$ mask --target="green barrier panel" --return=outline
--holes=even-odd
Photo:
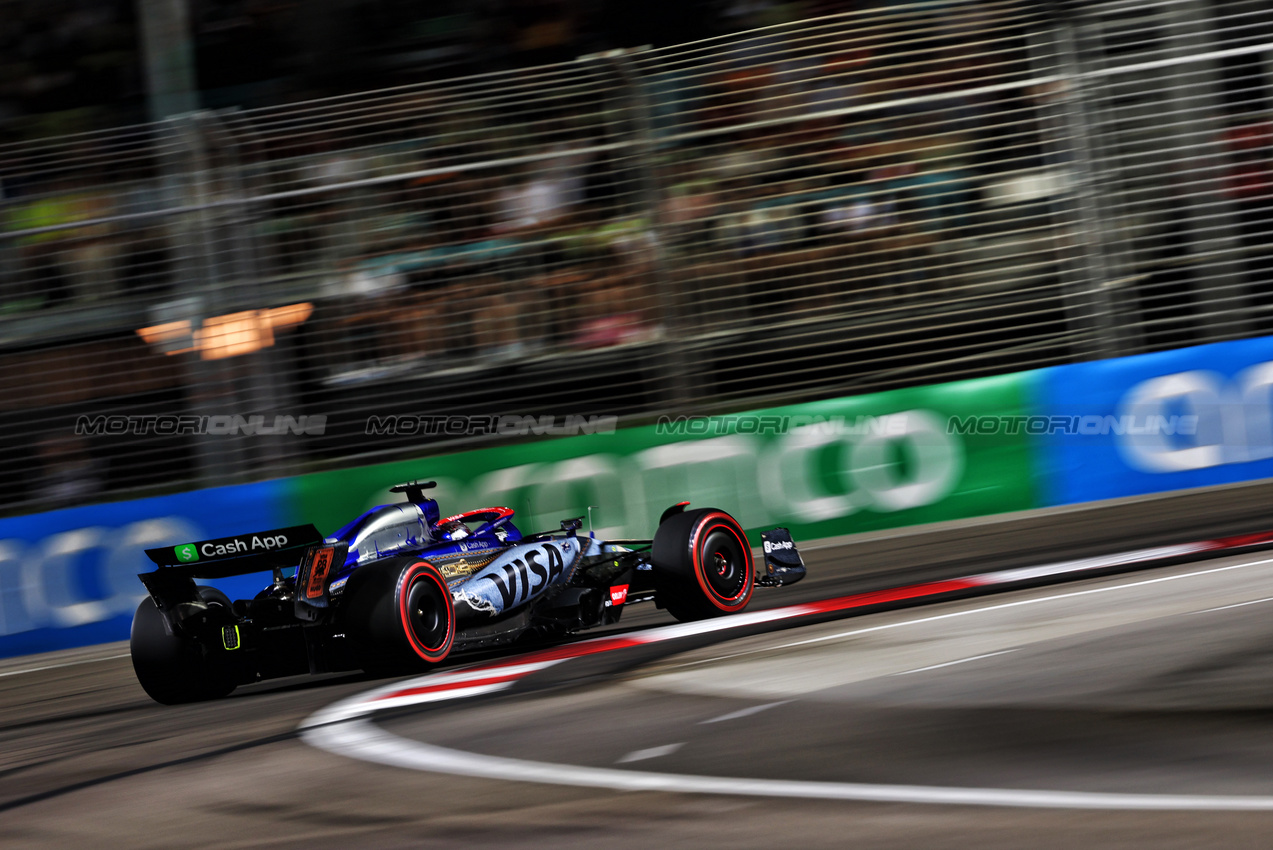
[[[1029,508],[1039,505],[1026,435],[977,435],[965,427],[949,427],[950,418],[1023,415],[1027,392],[1038,373],[1023,373],[767,409],[729,416],[667,422],[660,425],[549,440],[301,476],[289,482],[301,514],[328,535],[372,505],[400,501],[387,487],[413,478],[436,479],[443,515],[489,505],[514,507],[522,531],[556,529],[562,518],[581,515],[593,504],[596,532],[603,537],[649,537],[665,507],[683,500],[728,510],[749,530],[784,524],[799,538],[808,539]]]

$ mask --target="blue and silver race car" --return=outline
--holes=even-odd
[[[453,653],[533,639],[551,639],[618,621],[626,606],[651,601],[682,621],[737,613],[748,605],[755,587],[793,584],[806,570],[786,528],[762,532],[765,572],[757,577],[751,548],[741,527],[727,512],[713,508],[687,510],[688,501],[666,509],[652,540],[602,540],[581,533],[583,518],[565,519],[558,530],[524,535],[513,523],[513,510],[494,506],[442,518],[437,501],[424,495],[434,482],[412,482],[390,488],[407,501],[373,508],[327,538],[308,525],[146,550],[158,569],[139,575],[149,594],[136,610],[131,633],[131,654],[138,681],[154,700],[168,704],[223,697],[239,685],[276,677],[363,669],[376,674],[406,672],[440,664]],[[214,579],[272,569],[274,581],[253,598],[232,601],[216,588],[198,585],[195,579]]]

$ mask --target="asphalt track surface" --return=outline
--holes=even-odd
[[[1273,551],[1263,551],[786,627],[612,664],[601,655],[541,689],[424,706],[376,718],[372,727],[406,759],[442,752],[452,761],[393,767],[313,747],[296,730],[317,711],[392,681],[339,676],[252,685],[219,702],[165,709],[150,702],[134,682],[124,644],[0,663],[0,845],[7,847],[653,847],[1268,847],[1273,835]],[[1268,489],[1248,487],[931,529],[920,535],[879,535],[806,552],[811,578],[790,589],[757,593],[757,611],[905,582],[940,578],[1201,535],[1273,528],[1258,508]],[[735,779],[809,791],[776,796],[669,790],[620,791],[584,783],[558,784],[583,768],[604,774],[672,776],[686,783]],[[970,804],[818,798],[819,788],[954,788],[979,797]],[[548,782],[509,781],[481,775],[492,757],[534,766]],[[654,628],[671,621],[653,609],[632,609],[617,633]],[[1168,801],[1159,808],[1075,803],[1074,795]],[[1268,811],[1206,810],[1208,799],[1266,800]],[[1033,803],[1012,802],[1012,793],[1041,794]]]

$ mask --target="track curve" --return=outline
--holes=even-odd
[[[1249,556],[1136,576],[1016,593],[756,636],[678,655],[592,690],[585,709],[576,707],[576,695],[524,699],[486,719],[484,709],[461,710],[462,722],[448,721],[447,711],[404,716],[413,694],[426,705],[484,695],[499,685],[490,668],[453,684],[429,685],[427,678],[349,700],[310,719],[306,740],[329,751],[383,765],[477,777],[610,789],[886,802],[1091,809],[1273,811],[1273,743],[1265,750],[1232,721],[1263,707],[1264,664],[1273,646],[1273,626],[1259,604],[1273,605],[1273,558]],[[488,735],[464,730],[504,725],[521,729],[580,728],[597,715],[629,734],[617,758],[612,742],[529,733],[493,746]],[[1209,640],[1226,631],[1229,681],[1202,691],[1197,680],[1225,666]],[[740,724],[713,725],[770,709],[757,735],[738,735]],[[681,769],[653,772],[609,765],[656,758]],[[722,699],[743,704],[721,717],[688,721],[702,703],[719,713]],[[547,667],[542,662],[499,668],[532,679]],[[1061,742],[1081,758],[1071,766],[1054,751]],[[598,651],[622,654],[628,647],[597,642]],[[649,718],[674,708],[683,710],[663,724]],[[382,726],[370,718],[386,712],[398,713]],[[477,748],[468,752],[450,744],[465,739]],[[1250,659],[1239,671],[1232,658]]]

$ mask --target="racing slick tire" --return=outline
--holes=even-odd
[[[444,660],[450,652],[456,633],[456,614],[446,580],[432,563],[418,558],[402,558],[361,567],[352,573],[344,593],[344,627],[360,667],[372,675],[384,675],[430,667]]]
[[[170,705],[225,697],[235,689],[236,683],[230,668],[215,657],[215,649],[210,649],[190,637],[174,633],[152,599],[148,595],[138,606],[131,626],[130,653],[136,677],[145,692],[158,703]],[[198,590],[199,596],[209,607],[221,606],[230,612],[230,603],[225,594],[214,588],[200,586]]]
[[[679,621],[697,620],[739,612],[745,609],[754,591],[754,561],[743,528],[727,513],[714,507],[675,514],[662,523],[655,532],[650,557],[655,573],[657,601]]]

